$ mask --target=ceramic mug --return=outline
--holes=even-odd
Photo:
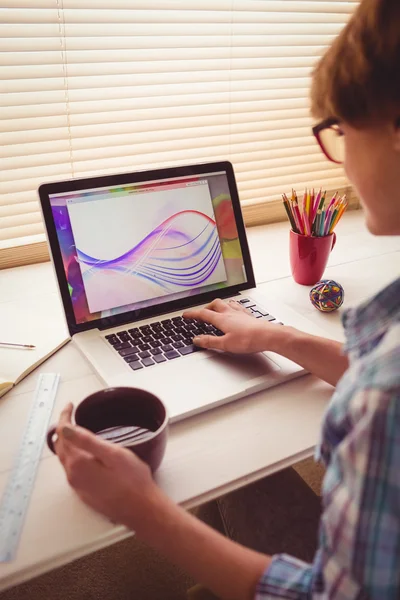
[[[327,264],[330,253],[335,245],[336,241],[336,234],[334,232],[326,236],[318,237],[312,237],[298,234],[290,230],[290,264],[293,277],[296,282],[303,285],[313,285],[319,281],[322,277]]]
[[[158,397],[151,393],[141,389],[125,387],[118,387],[105,389],[90,395],[79,404],[75,411],[75,423],[91,431],[103,439],[127,448],[148,464],[153,472],[159,467],[164,456],[168,433],[168,416],[166,407]],[[54,441],[56,434],[56,427],[52,426],[49,430],[47,436],[47,442],[51,451],[55,454]]]

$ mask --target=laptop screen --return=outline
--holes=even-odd
[[[194,297],[204,293],[246,283],[247,278],[227,174],[224,170],[177,177],[85,188],[66,192],[49,193],[50,206],[76,323],[80,324],[190,297]]]

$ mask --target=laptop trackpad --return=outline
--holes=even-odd
[[[233,382],[242,382],[266,376],[280,370],[280,367],[268,357],[261,353],[246,355],[237,355],[217,353],[204,361],[207,372],[210,372],[210,368],[215,369],[216,376],[223,376],[224,378],[229,374],[229,380]]]
[[[242,397],[253,391],[274,385],[281,377],[281,368],[273,360],[261,353],[254,355],[233,355],[216,353],[211,356],[198,356],[198,360],[175,360],[168,364],[169,368],[164,370],[160,368],[160,377],[150,376],[150,369],[142,374],[146,377],[145,388],[157,394],[165,401],[172,420],[200,412],[234,398]]]
[[[191,395],[199,395],[204,399],[214,396],[222,398],[248,390],[266,380],[274,380],[281,369],[278,365],[262,353],[251,355],[231,355],[216,352],[209,356],[198,356],[199,360],[189,361],[184,365],[184,361],[175,361],[165,373],[169,376],[159,380],[159,385],[164,387],[164,392],[171,391],[176,396],[177,384],[184,389],[191,390]]]

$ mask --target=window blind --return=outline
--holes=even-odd
[[[44,240],[36,189],[42,182],[165,166],[227,159],[233,162],[243,204],[279,199],[282,191],[308,186],[336,188],[346,184],[342,168],[328,163],[312,138],[308,98],[311,70],[317,58],[340,31],[357,4],[356,0],[51,0],[0,0],[1,96],[0,246]]]

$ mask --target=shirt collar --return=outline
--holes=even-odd
[[[344,346],[344,351],[359,357],[371,350],[386,332],[391,324],[400,320],[400,277],[372,298],[363,303],[357,307],[348,309],[343,313],[342,321],[346,335],[346,342]]]

